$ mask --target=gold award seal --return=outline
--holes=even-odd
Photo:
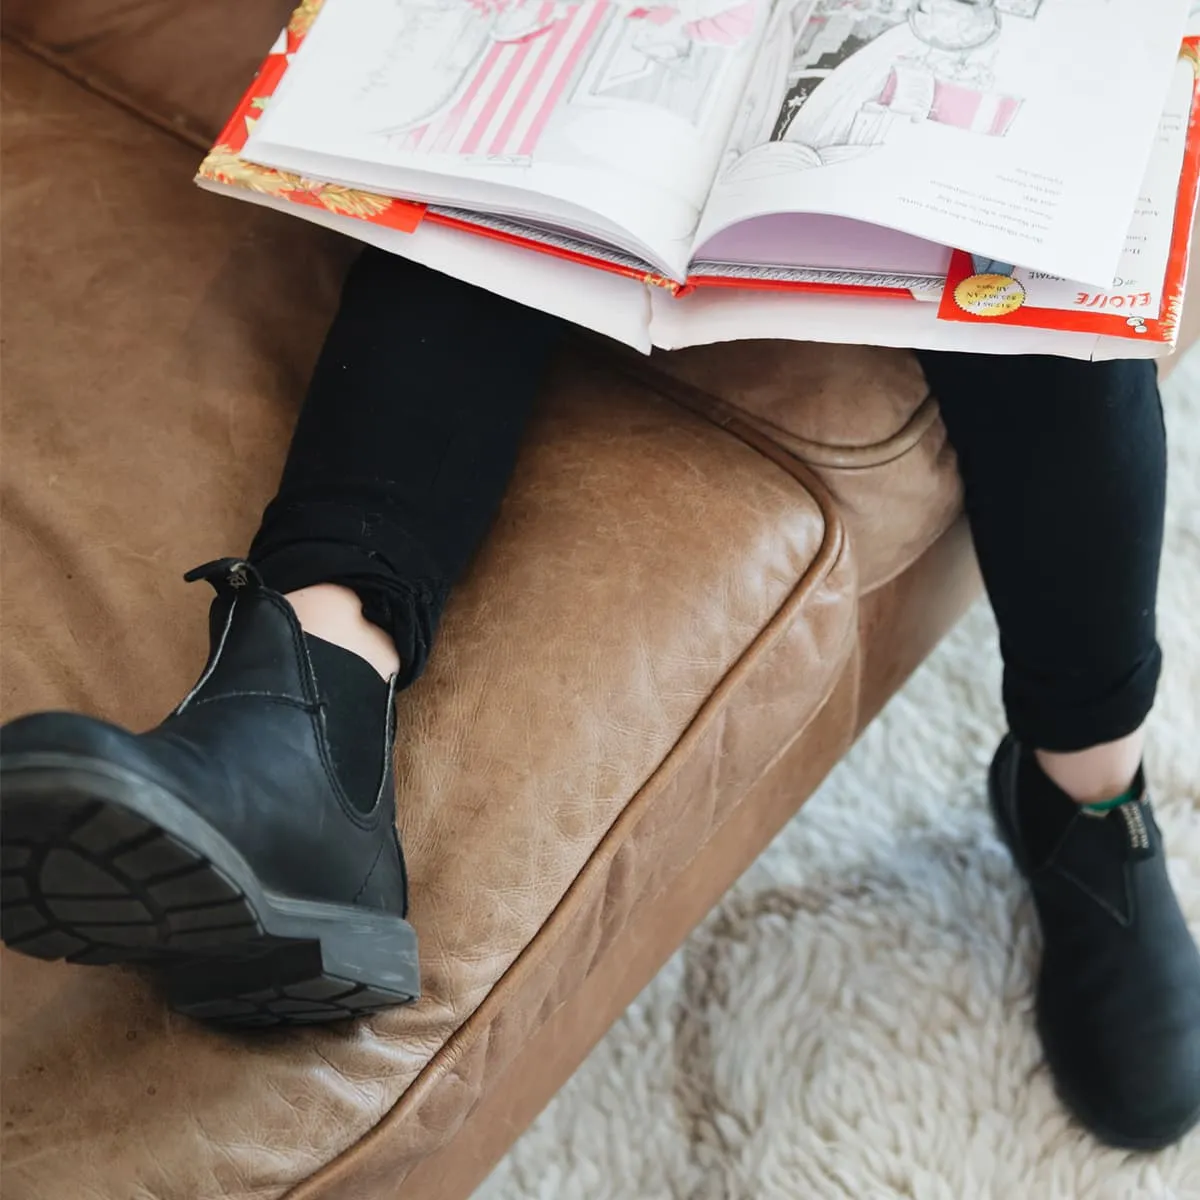
[[[1011,276],[991,273],[973,275],[961,281],[954,290],[954,299],[959,307],[970,314],[980,317],[996,317],[1017,311],[1025,301],[1026,293],[1021,283]]]

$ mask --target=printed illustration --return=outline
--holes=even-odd
[[[643,104],[668,111],[698,126],[703,121],[720,75],[729,60],[729,51],[742,45],[754,33],[756,10],[753,0],[678,0],[674,3],[634,7],[612,23],[573,95],[576,103],[614,107],[614,103]]]
[[[363,94],[374,107],[398,112],[398,119],[378,132],[395,147],[411,153],[446,154],[519,163],[531,159],[552,116],[575,105],[593,108],[652,107],[699,125],[732,52],[745,45],[754,31],[758,0],[650,0],[645,4],[620,0],[405,0],[398,5],[396,35],[364,82]]]
[[[1036,19],[1042,0],[776,0],[751,88],[748,93],[724,165],[725,180],[748,179],[845,161],[886,143],[900,127],[923,121],[936,122],[986,137],[1003,137],[1019,117],[1023,98],[1006,92],[995,80],[994,61],[1007,21]]]

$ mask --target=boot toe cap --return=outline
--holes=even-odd
[[[1147,1010],[1145,1021],[1106,1020],[1098,1013],[1054,1013],[1044,1008],[1039,1012],[1039,1030],[1049,1066],[1060,1095],[1077,1119],[1103,1142],[1123,1149],[1158,1150],[1179,1140],[1200,1121],[1200,1014],[1171,1014],[1171,1020]]]

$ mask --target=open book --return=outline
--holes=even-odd
[[[692,0],[305,0],[199,173],[201,184],[289,210],[640,347],[763,336],[1090,356],[1163,353],[1174,340],[1200,169],[1196,40],[1188,38],[1189,0]]]

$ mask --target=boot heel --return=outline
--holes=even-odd
[[[161,973],[171,1008],[195,1018],[230,1026],[247,1027],[324,1022],[362,1015],[415,1001],[419,996],[416,936],[410,925],[398,918],[351,909],[319,915],[310,910],[322,906],[283,901],[286,909],[310,909],[307,913],[288,913],[318,937],[281,940],[243,958],[198,958]],[[293,924],[274,911],[263,922],[269,928]]]

